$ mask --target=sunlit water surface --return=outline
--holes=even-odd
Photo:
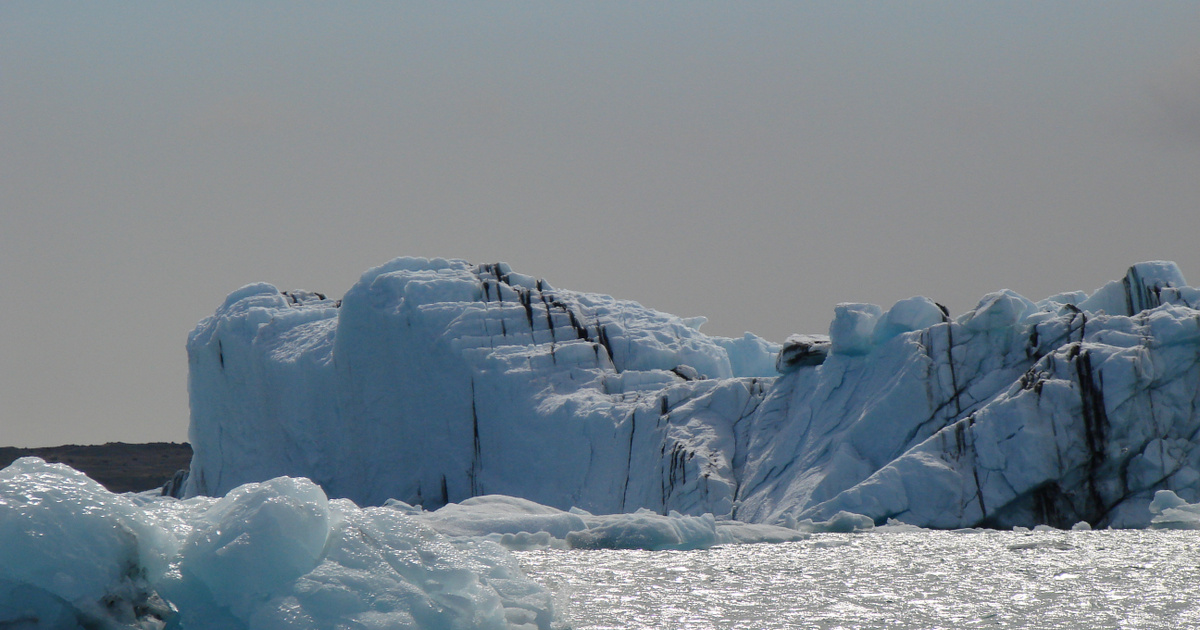
[[[789,628],[1200,628],[1200,532],[1160,531],[921,532],[817,534],[797,543],[729,546],[702,551],[530,551],[517,553],[528,574],[557,593],[567,627],[578,629]]]

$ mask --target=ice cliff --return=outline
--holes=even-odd
[[[1074,524],[1145,526],[1155,490],[1174,490],[1183,500],[1196,501],[1199,478],[1200,297],[1171,262],[1141,263],[1098,291],[1061,294],[1036,303],[1007,290],[985,296],[976,308],[956,318],[927,298],[906,299],[886,310],[871,304],[838,304],[828,335],[797,335],[781,347],[749,334],[736,340],[699,333],[701,318],[683,319],[605,296],[561,290],[502,265],[402,258],[366,272],[341,300],[259,284],[241,288],[192,332],[188,341],[194,458],[183,495],[221,495],[244,483],[285,475],[311,477],[330,495],[374,506],[391,499],[431,508],[485,494],[513,495],[564,510],[575,506],[599,514],[650,511],[792,525],[804,519],[827,520],[844,511],[932,527]]]

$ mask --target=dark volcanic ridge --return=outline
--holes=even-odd
[[[30,456],[38,457],[48,462],[65,464],[83,472],[113,492],[139,492],[162,487],[178,471],[189,467],[193,451],[188,443],[159,443],[131,444],[114,442],[101,445],[72,445],[32,448],[0,447],[0,468],[6,467],[18,458]]]

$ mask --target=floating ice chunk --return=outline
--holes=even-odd
[[[673,511],[665,517],[643,509],[635,513],[599,516],[590,521],[588,529],[567,534],[566,542],[572,548],[601,549],[691,550],[708,548],[721,544],[771,543],[786,542],[805,539],[808,533],[765,524],[749,524],[730,521],[716,521],[711,514],[696,516],[685,516]]]
[[[806,534],[781,527],[715,520],[712,515],[686,516],[673,512],[665,516],[643,509],[631,514],[594,515],[579,509],[564,511],[519,498],[499,495],[488,495],[470,499],[419,515],[418,519],[445,535],[458,539],[485,538],[513,550],[552,548],[561,548],[675,550],[708,548],[718,544],[780,542],[804,539]]]
[[[873,346],[873,335],[876,323],[883,312],[879,305],[863,303],[840,303],[835,308],[835,315],[830,325],[829,335],[831,343],[831,352],[835,354],[850,355],[859,355],[868,353]]]
[[[544,630],[549,629],[552,619],[552,596],[523,576],[511,556],[497,545],[483,541],[467,541],[454,545],[433,530],[400,512],[383,507],[359,509],[346,500],[328,502],[334,517],[328,545],[321,563],[262,602],[245,621],[246,627],[326,628],[341,627],[488,628],[498,630],[510,627],[510,619]]]
[[[565,539],[572,548],[583,549],[616,549],[677,550],[709,548],[721,542],[716,530],[715,520],[711,514],[695,517],[675,514],[665,517],[643,509],[633,514],[599,517],[601,521],[588,529],[569,533]]]
[[[1155,493],[1154,497],[1149,506],[1149,510],[1153,514],[1159,515],[1169,509],[1187,509],[1192,506],[1178,496],[1175,492],[1168,490],[1160,490]]]
[[[461,537],[470,536],[484,536],[490,534],[545,533],[554,538],[563,539],[571,532],[586,529],[587,525],[582,516],[539,504],[525,499],[500,495],[486,495],[467,499],[457,504],[452,503],[424,515],[422,520],[445,535]]]
[[[885,524],[874,528],[874,531],[882,533],[904,533],[927,532],[931,530],[902,522],[898,520],[889,518]]]
[[[816,533],[853,533],[873,530],[875,526],[874,522],[870,517],[845,511],[840,511],[826,521],[814,521],[810,519],[801,520],[796,525],[796,529],[803,532]]]
[[[694,448],[678,448],[684,467],[661,469],[651,455],[696,413],[711,429],[688,428],[688,434],[712,434],[732,444],[730,410],[753,410],[767,383],[728,383],[729,396],[718,397],[722,415],[701,410],[672,413],[672,420],[647,424],[690,398],[706,396],[714,379],[773,377],[777,345],[750,334],[735,340],[699,334],[699,319],[686,320],[607,296],[556,290],[503,264],[472,265],[458,260],[400,258],[364,273],[335,309],[321,300],[303,308],[268,285],[254,285],[233,294],[214,316],[201,322],[189,339],[192,469],[180,495],[221,495],[241,484],[285,475],[311,477],[329,495],[376,506],[391,498],[431,508],[486,493],[518,494],[562,508],[577,504],[604,513],[651,504],[655,510],[680,509],[689,513],[726,512],[735,483],[728,465],[721,464],[720,478],[698,481],[713,466]]]
[[[171,539],[147,523],[132,501],[108,491],[82,473],[61,464],[50,464],[28,456],[0,471],[0,627],[100,627],[157,628],[171,613],[146,579],[145,571],[163,571],[166,557],[174,552]]]
[[[753,543],[775,543],[790,542],[808,539],[811,533],[798,531],[794,529],[774,525],[745,523],[737,521],[717,521],[716,525],[719,539],[724,543],[748,544]]]
[[[1155,515],[1151,520],[1150,527],[1156,529],[1182,529],[1193,530],[1200,529],[1200,504],[1189,504],[1172,491],[1168,490],[1158,490],[1149,506],[1150,512]]]
[[[237,488],[222,499],[198,497],[182,501],[167,497],[115,495],[68,467],[26,457],[0,472],[0,627],[160,629],[164,628],[248,630],[252,628],[534,628],[548,630],[553,620],[553,595],[521,574],[515,559],[499,546],[481,539],[450,540],[418,520],[419,510],[400,506],[360,509],[347,500],[329,501],[317,485],[305,479],[280,478]]]
[[[320,561],[330,534],[330,513],[327,499],[323,491],[309,480],[284,477],[237,488],[195,516],[192,531],[182,546],[178,566],[182,579],[180,589],[188,591],[207,591],[218,604],[229,608],[237,617],[248,618],[255,606],[285,585],[314,569]]]

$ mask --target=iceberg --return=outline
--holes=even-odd
[[[771,394],[789,399],[765,401],[760,410],[778,409],[779,431],[759,448],[752,446],[741,516],[751,519],[826,518],[841,510],[866,515],[880,523],[890,518],[925,527],[949,528],[1051,525],[1065,529],[1083,520],[1093,526],[1146,527],[1150,516],[1147,509],[1155,490],[1173,490],[1194,499],[1200,467],[1196,438],[1200,417],[1195,412],[1200,378],[1200,292],[1185,286],[1177,268],[1171,263],[1144,263],[1131,268],[1127,276],[1076,302],[1050,299],[1035,304],[1009,290],[991,294],[960,318],[899,335],[861,355],[832,355],[819,371],[781,377]]]
[[[475,265],[459,260],[400,258],[366,272],[341,300],[254,283],[231,294],[188,338],[192,463],[186,482],[175,485],[180,497],[221,496],[242,485],[283,476],[311,478],[329,496],[377,507],[390,500],[430,514],[489,495],[517,496],[561,513],[529,514],[545,521],[530,531],[490,532],[519,545],[602,539],[599,527],[565,530],[573,509],[595,515],[648,513],[677,521],[645,520],[645,544],[695,544],[706,513],[719,534],[731,522],[785,526],[831,522],[882,525],[890,521],[935,528],[1052,526],[1145,527],[1154,492],[1167,489],[1192,502],[1200,476],[1200,418],[1196,413],[1200,376],[1200,291],[1187,285],[1176,264],[1161,261],[1140,263],[1094,293],[1067,292],[1036,302],[1008,290],[990,294],[958,318],[929,298],[913,297],[885,309],[873,304],[839,304],[827,334],[794,335],[780,346],[748,333],[736,339],[701,334],[702,318],[680,318],[612,297],[558,289],[501,263]]]
[[[221,498],[199,497],[183,500],[155,494],[114,494],[75,469],[29,457],[0,470],[0,628],[244,629],[389,628],[546,630],[560,625],[553,594],[526,577],[508,550],[584,549],[695,550],[726,544],[797,541],[809,537],[805,532],[768,525],[715,520],[714,516],[659,515],[644,509],[631,514],[593,515],[577,508],[565,511],[509,496],[479,496],[431,512],[393,500],[383,506],[362,508],[345,499],[331,499],[309,479],[281,477],[237,487]]]
[[[487,495],[444,506],[433,512],[425,512],[417,507],[393,501],[389,505],[403,509],[442,534],[454,538],[481,538],[494,541],[511,550],[546,549],[638,549],[651,551],[704,549],[727,544],[774,543],[804,540],[811,531],[835,531],[826,522],[806,529],[791,528],[726,520],[717,521],[712,514],[691,516],[672,511],[664,516],[643,508],[628,514],[595,515],[578,508],[564,511],[516,497]]]
[[[331,500],[310,480],[284,477],[238,487],[222,498],[197,497],[192,499],[112,494],[77,470],[25,457],[0,472],[0,628],[224,629],[275,628],[478,628],[547,630],[554,619],[553,595],[524,576],[513,557],[499,545],[482,539],[451,540],[403,511],[386,507],[359,508],[345,499]]]
[[[695,329],[703,320],[687,320],[609,297],[554,289],[546,281],[516,273],[505,264],[473,265],[460,261],[402,258],[368,271],[338,302],[309,293],[282,293],[267,284],[249,285],[230,295],[215,315],[201,322],[187,340],[192,418],[189,435],[195,454],[182,496],[221,495],[241,484],[281,476],[310,477],[331,495],[371,506],[393,499],[430,509],[484,494],[515,495],[564,510],[574,506],[597,513],[619,513],[643,508],[692,514],[730,514],[736,491],[730,458],[743,434],[740,420],[752,413],[772,379],[778,346],[750,334],[739,339],[709,337]]]
[[[1195,530],[1200,529],[1200,504],[1186,502],[1175,493],[1169,490],[1158,490],[1149,506],[1152,517],[1149,527],[1153,529],[1174,529]]]

